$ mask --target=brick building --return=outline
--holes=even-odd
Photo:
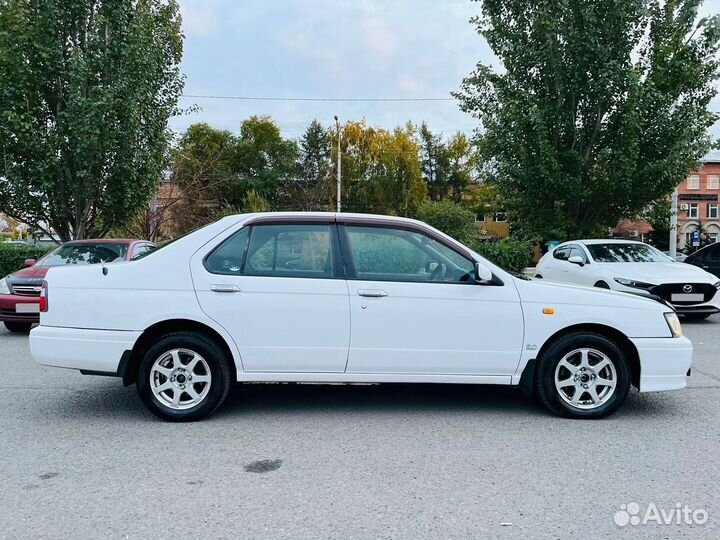
[[[693,232],[700,227],[707,233],[710,241],[717,241],[720,237],[719,195],[720,191],[720,152],[714,152],[707,155],[703,160],[701,168],[690,176],[678,186],[678,249],[681,250],[691,243]]]

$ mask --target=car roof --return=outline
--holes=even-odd
[[[565,242],[559,245],[575,244],[579,243],[587,245],[604,244],[641,244],[646,245],[641,242],[637,241],[628,240],[620,239],[579,239]]]
[[[89,244],[117,244],[121,245],[130,244],[134,242],[138,242],[143,240],[116,239],[86,239],[82,240],[75,240],[66,242],[64,245]]]

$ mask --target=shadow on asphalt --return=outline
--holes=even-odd
[[[285,413],[289,416],[340,413],[348,417],[368,414],[409,416],[418,415],[463,415],[468,413],[490,416],[502,415],[505,419],[556,418],[536,401],[527,398],[516,388],[498,386],[426,384],[336,385],[255,384],[243,384],[234,386],[226,401],[211,419],[254,418]],[[142,405],[134,387],[123,387],[117,380],[109,380],[89,388],[78,388],[75,392],[54,394],[59,401],[52,401],[47,410],[42,411],[43,416],[81,419],[124,419],[151,420],[155,418]],[[669,394],[640,394],[633,389],[623,407],[611,418],[628,417],[648,418],[654,416],[683,415],[683,407]]]

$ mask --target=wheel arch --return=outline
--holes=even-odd
[[[216,343],[224,352],[229,362],[232,372],[237,372],[236,357],[226,339],[217,330],[206,324],[195,320],[178,318],[157,322],[145,329],[135,343],[121,374],[124,386],[128,386],[136,382],[139,368],[144,354],[150,346],[163,336],[176,332],[190,332],[200,334]]]
[[[567,335],[580,332],[588,332],[601,335],[611,340],[621,349],[628,361],[629,367],[631,374],[631,382],[634,387],[639,388],[641,369],[639,355],[637,349],[630,339],[623,333],[615,328],[606,325],[594,323],[584,323],[569,326],[558,331],[553,334],[544,342],[539,351],[536,358],[541,358],[543,354],[552,343],[561,338]],[[539,364],[536,360],[533,364],[532,378],[535,378]],[[520,381],[525,384],[533,381]]]

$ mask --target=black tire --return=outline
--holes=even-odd
[[[599,281],[594,284],[594,287],[599,288],[606,289],[610,289],[610,287],[606,282],[602,281]]]
[[[627,361],[622,351],[614,342],[602,335],[588,332],[578,332],[561,337],[549,345],[538,360],[537,371],[535,381],[535,392],[540,401],[550,410],[558,415],[571,418],[594,419],[606,417],[613,413],[624,403],[631,385],[631,376]],[[581,348],[588,348],[596,350],[604,354],[610,361],[615,369],[616,379],[615,391],[605,401],[594,408],[586,409],[574,406],[563,399],[555,385],[555,375],[558,364],[568,353]]]
[[[709,313],[685,313],[687,314],[682,314],[686,319],[691,320],[703,320],[708,318],[711,314]]]
[[[181,422],[199,420],[213,413],[223,402],[227,396],[234,378],[233,371],[230,367],[232,361],[217,343],[201,334],[189,332],[177,332],[162,337],[145,352],[140,364],[136,386],[143,403],[155,415],[165,420]],[[208,365],[211,377],[210,387],[205,396],[197,405],[186,409],[175,409],[161,402],[155,395],[151,386],[151,372],[154,362],[174,349],[184,349],[200,355]],[[198,389],[196,385],[201,383],[194,383],[193,388]]]
[[[23,322],[17,322],[5,321],[4,324],[6,328],[9,332],[16,333],[29,333],[32,327],[33,323]]]

